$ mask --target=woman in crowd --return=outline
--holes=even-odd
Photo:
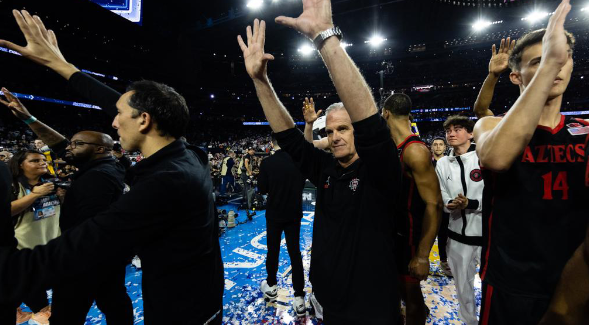
[[[60,198],[54,190],[54,184],[43,179],[48,173],[46,157],[40,152],[33,150],[24,150],[15,154],[8,164],[13,176],[12,183],[12,189],[13,195],[11,205],[11,213],[15,229],[15,236],[18,241],[18,249],[32,248],[38,245],[44,245],[60,235],[59,221],[60,209]],[[42,290],[38,292],[31,292],[25,302],[34,313],[25,313],[17,308],[17,317],[19,321],[24,322],[31,318],[41,324],[47,324],[51,313],[46,292]]]

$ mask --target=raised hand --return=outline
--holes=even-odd
[[[493,74],[497,77],[508,69],[508,64],[509,58],[515,46],[516,42],[509,37],[508,36],[507,40],[503,39],[501,41],[499,50],[497,51],[495,43],[492,46],[492,57],[489,63],[489,73]]]
[[[17,97],[16,97],[9,91],[5,88],[2,88],[2,92],[4,93],[6,100],[0,99],[0,103],[8,107],[14,115],[18,118],[22,120],[27,120],[32,116],[26,108]]]
[[[306,97],[304,102],[303,109],[303,113],[304,119],[307,124],[311,124],[315,122],[323,111],[321,110],[320,109],[317,113],[315,110],[315,104],[312,97],[310,99]]]
[[[265,21],[260,21],[255,18],[253,26],[253,33],[251,25],[246,28],[247,40],[247,46],[240,35],[237,36],[239,45],[242,51],[247,72],[252,79],[262,79],[267,77],[267,62],[275,59],[272,55],[264,52],[265,38],[265,30],[266,26]]]
[[[295,18],[280,16],[275,19],[276,23],[284,25],[294,29],[313,40],[323,31],[333,27],[331,0],[303,0],[303,13],[297,18]]]
[[[60,62],[67,62],[59,49],[55,33],[51,30],[46,29],[41,19],[37,16],[32,16],[25,10],[19,11],[13,9],[13,14],[27,42],[26,48],[5,40],[0,40],[0,46],[4,46],[18,52],[23,56],[39,64],[47,66]]]
[[[565,34],[564,25],[567,16],[571,9],[570,0],[563,0],[558,7],[550,19],[543,39],[542,52],[543,50],[541,66],[542,65],[548,66],[549,65],[559,69],[563,67],[568,61],[570,53],[568,50],[567,42],[567,38]]]

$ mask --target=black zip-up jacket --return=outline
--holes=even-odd
[[[268,194],[268,200],[266,210],[266,219],[281,222],[296,221],[300,221],[302,217],[302,194],[304,186],[306,180],[294,163],[291,157],[283,150],[277,150],[275,154],[263,160],[260,167],[260,173],[258,177],[258,186],[261,194]]]
[[[12,179],[8,168],[6,164],[0,162],[0,246],[4,247],[15,248],[17,247],[17,241],[14,235],[14,227],[12,223],[11,212],[11,201],[12,189],[11,181]]]
[[[124,190],[125,168],[113,157],[105,157],[90,161],[83,165],[72,177],[71,187],[67,191],[61,208],[60,217],[60,228],[62,232],[72,228],[80,224],[87,219],[95,216],[100,212],[104,211],[122,195]],[[68,142],[65,140],[50,148],[61,157],[65,152]]]
[[[218,225],[214,215],[212,187],[206,154],[196,147],[189,147],[178,139],[132,167],[128,173],[131,190],[103,212],[68,231],[46,245],[19,251],[0,249],[0,302],[21,301],[23,296],[38,288],[46,287],[67,276],[76,276],[92,270],[96,267],[120,258],[130,257],[136,253],[142,259],[143,273],[142,283],[145,320],[146,325],[169,324],[171,312],[194,316],[181,324],[202,324],[222,309],[222,298],[224,286],[224,274],[218,238]],[[106,97],[104,89],[116,93],[87,75],[76,73],[70,80],[74,87],[101,99]],[[182,284],[178,285],[177,280],[182,278]]]
[[[364,120],[353,124],[355,135],[355,147],[360,158],[344,170],[331,154],[313,147],[298,129],[290,129],[276,134],[280,147],[290,154],[304,176],[317,186],[317,199],[314,223],[310,278],[315,295],[327,314],[337,314],[355,324],[395,324],[399,313],[398,277],[394,254],[394,218],[395,204],[400,192],[401,169],[396,146],[390,136],[390,132],[384,120],[376,114]]]

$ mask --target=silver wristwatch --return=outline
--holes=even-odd
[[[313,41],[314,45],[317,50],[320,50],[323,45],[324,41],[333,36],[337,36],[336,37],[341,40],[343,37],[343,35],[339,27],[335,26],[334,27],[326,30],[320,33],[319,34]]]

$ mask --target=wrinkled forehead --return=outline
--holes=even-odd
[[[334,129],[340,126],[345,125],[351,127],[352,125],[351,119],[349,115],[345,109],[339,109],[334,111],[333,111],[328,114],[326,120],[326,129]]]

